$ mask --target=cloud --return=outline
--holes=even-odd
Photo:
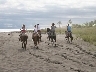
[[[56,23],[56,25],[59,20],[61,21],[63,25],[67,23],[70,18],[71,18],[73,23],[84,23],[84,22],[96,19],[96,3],[95,5],[96,1],[94,0],[71,0],[73,1],[67,0],[4,0],[0,1],[0,20],[1,27],[0,28],[6,28],[9,26],[1,26],[2,25],[6,24],[10,24],[14,25],[11,27],[16,28],[20,28],[22,24],[26,24],[27,28],[33,28],[35,24],[40,23],[41,25],[41,27],[46,27],[50,26],[52,22]]]

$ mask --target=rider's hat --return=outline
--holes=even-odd
[[[55,25],[53,22],[52,25]]]

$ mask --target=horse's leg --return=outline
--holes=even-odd
[[[26,43],[24,43],[24,47],[26,51]]]
[[[41,41],[41,35],[39,38],[39,41]]]
[[[22,48],[24,48],[23,44],[25,43],[23,41],[22,43]]]
[[[50,42],[50,35],[48,35],[48,38]]]
[[[56,36],[54,36],[54,39],[56,43]]]
[[[41,40],[41,33],[40,35],[40,42]]]
[[[53,36],[51,36],[51,42],[53,42]]]
[[[34,39],[34,45],[36,46],[33,46],[37,49],[38,48],[37,43],[39,43],[39,36],[36,36]]]
[[[26,45],[27,43],[27,38],[26,40]]]
[[[27,45],[27,41],[28,37],[26,37],[25,40],[25,41]]]
[[[22,43],[22,49],[23,47],[23,41]]]
[[[56,47],[56,36],[54,36],[55,44]]]
[[[37,36],[37,41],[39,45],[39,38],[41,37]]]
[[[37,39],[38,38],[34,37],[34,45],[37,46]]]
[[[70,43],[69,39],[69,35],[68,38],[68,43]]]
[[[73,39],[73,38],[71,35],[70,39],[71,37],[71,43]]]
[[[70,33],[71,43],[73,39],[72,34],[73,33]]]

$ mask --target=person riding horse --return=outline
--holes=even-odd
[[[20,30],[21,34],[18,36],[20,36],[19,41],[23,42],[22,43],[22,48],[25,48],[26,51],[26,48],[28,36],[26,33],[25,27],[24,23],[21,30],[20,28],[21,32]]]
[[[37,33],[38,31],[40,42],[41,40],[41,32],[39,24],[37,24]]]
[[[67,30],[66,32],[65,30],[66,37],[64,38],[68,38],[68,42],[69,40],[69,36],[71,39],[71,43],[73,39],[71,28],[71,25],[70,27],[68,23]]]
[[[37,46],[37,41],[39,45],[39,34],[38,34],[36,25],[35,24],[32,36],[33,42],[34,40],[34,45]]]
[[[54,38],[55,41],[56,43],[56,35],[55,30],[56,26],[53,26],[56,24],[52,23],[51,30],[51,35],[52,43]]]
[[[68,23],[67,29],[67,33],[65,30],[66,36],[65,38],[67,38],[69,34],[72,36],[71,27],[71,25],[70,27]]]
[[[24,23],[21,30],[20,28],[21,32],[20,30],[20,36],[19,34],[20,38],[19,41],[21,38],[21,36],[27,36],[25,28],[25,27]]]
[[[37,29],[35,24],[32,36],[33,42],[34,40],[34,35],[38,34],[37,33]]]

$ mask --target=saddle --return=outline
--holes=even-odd
[[[65,31],[66,37],[65,38],[69,37],[67,36],[72,37],[72,32],[69,32]]]
[[[51,36],[56,36],[56,33],[53,31],[51,31]]]
[[[35,33],[33,33],[32,38],[32,39],[37,36],[39,36],[39,34]]]

